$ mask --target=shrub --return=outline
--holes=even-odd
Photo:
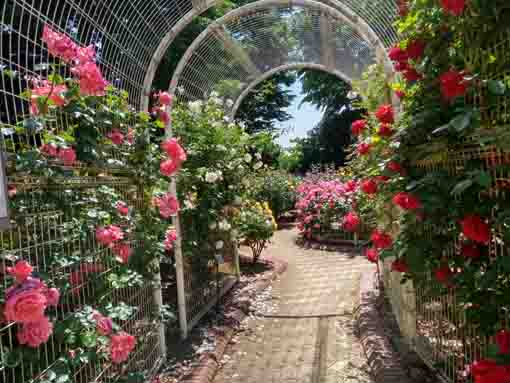
[[[236,221],[236,225],[239,231],[239,235],[251,249],[253,257],[253,263],[257,262],[262,252],[267,246],[277,227],[274,217],[267,203],[261,203],[257,202],[253,203],[247,202],[249,203],[245,203],[241,211],[237,216]]]

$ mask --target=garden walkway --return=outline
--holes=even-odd
[[[359,383],[372,382],[360,343],[355,334],[353,312],[358,305],[361,272],[374,271],[374,267],[355,252],[330,252],[300,248],[294,243],[298,233],[294,230],[284,230],[276,233],[273,243],[266,253],[287,261],[289,265],[288,271],[273,286],[272,293],[273,309],[266,313],[259,313],[248,321],[248,329],[239,335],[236,343],[229,346],[227,362],[215,378],[214,383],[327,383],[354,382]]]

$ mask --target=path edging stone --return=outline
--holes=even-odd
[[[215,350],[202,355],[196,368],[188,375],[182,379],[182,383],[212,383],[217,373],[221,366],[220,364],[228,345],[236,333],[235,328],[225,326],[217,330],[222,333],[217,337],[216,342]],[[256,282],[254,287],[244,297],[249,298],[255,295],[266,289],[272,282],[287,270],[287,263],[272,257],[260,257],[259,262],[266,264],[272,264],[273,268],[268,274],[268,276]],[[242,322],[249,313],[250,305],[243,304],[247,300],[243,300],[233,310],[228,313],[229,318],[238,323]],[[252,261],[252,257],[244,254],[240,254],[240,259],[241,263]]]
[[[382,316],[378,309],[378,304],[380,301],[382,292],[379,286],[377,275],[375,272],[362,273],[360,284],[360,305],[356,315],[358,331],[361,344],[373,374],[376,383],[412,383],[410,379],[399,355],[393,348],[390,340],[385,332],[384,321]]]

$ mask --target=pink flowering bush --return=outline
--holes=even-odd
[[[359,229],[361,222],[354,211],[356,203],[356,194],[357,188],[351,184],[347,185],[337,180],[323,181],[309,181],[306,179],[297,187],[298,199],[296,206],[299,215],[298,222],[298,228],[303,236],[309,239],[317,235],[328,233],[340,230],[355,232]]]

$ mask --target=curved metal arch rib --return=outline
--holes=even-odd
[[[383,0],[384,7],[377,5],[377,10],[372,9],[372,6],[362,5],[356,5],[359,0],[317,0],[340,11],[366,31],[370,31],[371,36],[380,43],[382,50],[379,54],[381,57],[385,56],[385,48],[392,44],[396,41],[396,32],[393,27],[392,23],[396,15],[396,9],[395,0]],[[165,53],[173,42],[178,34],[182,31],[198,16],[212,7],[221,4],[222,0],[195,0],[191,9],[175,24],[168,31],[160,41],[158,46],[155,50],[144,77],[143,88],[143,93],[140,102],[141,110],[147,110],[149,103],[149,96],[152,84],[155,77],[156,71]],[[376,16],[387,13],[383,22],[388,31],[384,33],[379,32],[379,28],[374,29],[369,26],[368,18]],[[366,9],[362,12],[356,12],[354,7],[365,7]],[[388,72],[390,72],[391,65],[385,57],[385,63],[388,68]]]
[[[280,66],[272,69],[268,71],[253,81],[246,87],[235,101],[234,105],[231,112],[231,118],[234,118],[245,97],[255,88],[261,83],[266,80],[278,73],[293,70],[307,69],[316,70],[329,73],[335,76],[341,80],[351,84],[352,79],[339,70],[335,69],[328,68],[327,66],[321,64],[305,63],[295,63]]]
[[[247,18],[246,25],[250,22],[249,18],[255,14],[277,8],[290,8],[300,7],[305,10],[312,10],[333,19],[338,21],[338,25],[347,26],[350,32],[354,46],[360,47],[365,46],[375,53],[378,62],[384,63],[390,74],[392,69],[383,43],[368,25],[352,14],[348,16],[336,9],[317,1],[311,0],[262,0],[233,10],[217,20],[206,28],[194,41],[181,59],[173,76],[169,89],[170,93],[174,94],[179,83],[184,70],[187,68],[189,72],[193,71],[195,73],[189,74],[195,82],[203,74],[193,68],[190,62],[193,57],[196,61],[195,52],[204,45],[214,43],[214,35],[222,34],[221,29],[225,30],[225,25],[238,23],[242,24],[243,17]],[[206,96],[204,89],[185,78],[186,82],[194,89],[194,98],[202,98]],[[254,68],[256,77],[261,75],[247,58],[243,63],[249,73]],[[243,53],[244,49],[235,43],[230,45],[234,48],[239,48],[236,53]],[[318,64],[317,60],[309,64]],[[253,78],[248,80],[252,82]],[[196,56],[203,58],[197,54]]]

